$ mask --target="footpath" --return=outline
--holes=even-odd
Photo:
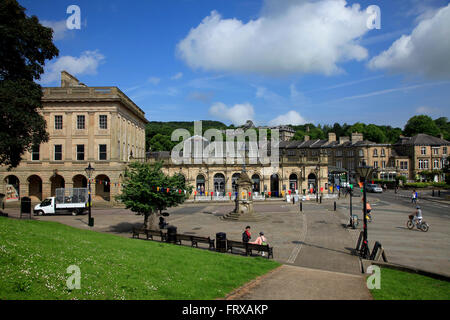
[[[333,202],[329,201],[320,205],[313,203],[305,203],[301,214],[303,218],[303,226],[299,233],[299,240],[288,262],[280,267],[232,292],[226,299],[233,300],[371,300],[372,297],[366,285],[366,275],[361,272],[360,259],[351,253],[356,243],[354,239],[359,230],[348,230],[343,226],[345,222],[342,215],[333,211]]]

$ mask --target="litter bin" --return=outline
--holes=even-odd
[[[168,226],[167,229],[167,242],[170,242],[175,243],[176,241],[176,239],[177,227],[173,226]]]
[[[226,233],[220,232],[218,233],[216,233],[216,251],[225,253],[226,251]]]

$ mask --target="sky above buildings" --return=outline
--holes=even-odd
[[[323,124],[364,122],[402,127],[411,116],[423,113],[434,118],[443,116],[450,117],[450,6],[448,0],[385,0],[355,1],[333,0],[169,0],[165,1],[113,0],[68,1],[64,0],[18,0],[30,15],[36,15],[43,24],[53,28],[55,45],[60,49],[59,57],[47,62],[40,84],[44,86],[60,86],[60,70],[67,71],[89,86],[117,86],[145,111],[147,119],[154,121],[218,120],[228,124],[240,125],[251,119],[258,125],[301,124],[306,123]],[[72,9],[67,13],[70,4],[80,7],[80,29],[69,30],[65,21],[75,22]]]

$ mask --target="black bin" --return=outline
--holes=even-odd
[[[22,197],[21,200],[21,213],[30,214],[31,214],[31,199],[27,197]]]
[[[170,242],[175,243],[176,241],[177,227],[173,226],[168,226],[167,229],[167,242]]]
[[[218,233],[216,233],[216,251],[221,252],[226,252],[226,233],[220,232]]]

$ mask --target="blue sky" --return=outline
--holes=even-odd
[[[59,57],[48,62],[41,82],[42,86],[59,86],[59,70],[65,69],[89,86],[117,86],[145,111],[147,119],[152,121],[211,120],[240,124],[251,118],[257,125],[300,124],[307,122],[323,124],[364,122],[402,127],[410,117],[416,114],[426,114],[434,118],[442,116],[450,117],[450,38],[450,7],[447,0],[383,0],[361,1],[327,0],[265,0],[224,0],[112,1],[18,0],[30,16],[34,15],[55,31],[55,43],[60,51]],[[67,30],[65,23],[70,14],[66,13],[67,6],[78,5],[81,11],[81,30]],[[371,17],[365,10],[371,5],[378,5],[381,13],[381,29],[369,29],[366,22]]]

